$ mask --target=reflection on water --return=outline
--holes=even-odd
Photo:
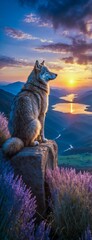
[[[88,105],[76,103],[73,103],[74,98],[78,97],[77,96],[77,94],[71,94],[67,95],[63,97],[59,98],[70,102],[66,103],[68,102],[64,103],[60,103],[53,106],[52,106],[54,111],[57,111],[65,113],[78,114],[92,114],[92,112],[85,111],[87,110],[85,109],[89,106]]]
[[[70,112],[73,113],[73,103],[70,104],[71,106]]]
[[[57,104],[53,106],[52,106],[54,111],[57,111],[65,113],[78,114],[92,114],[92,112],[85,111],[86,109],[86,107],[89,107],[87,105],[75,103],[61,103]]]
[[[52,109],[55,111],[63,112],[64,113],[79,114],[92,114],[92,112],[85,111],[87,110],[85,109],[89,106],[87,105],[76,103],[71,103],[73,102],[69,103],[60,103],[52,106]]]
[[[73,93],[59,98],[70,102],[73,102],[74,98],[78,97],[77,96],[77,94],[73,94]]]
[[[64,103],[60,103],[53,106],[52,106],[54,111],[57,111],[65,113],[78,114],[92,114],[92,112],[85,111],[87,110],[85,109],[89,106],[88,105],[76,103],[73,102],[74,98],[78,97],[77,96],[77,94],[71,94],[67,95],[59,98],[64,100],[69,102]]]

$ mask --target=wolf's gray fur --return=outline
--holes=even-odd
[[[46,140],[45,136],[44,135],[44,127],[45,115],[47,111],[48,107],[48,100],[49,90],[48,81],[56,78],[57,74],[50,72],[44,64],[44,60],[40,65],[38,61],[36,61],[35,65],[33,70],[29,76],[26,83],[21,91],[14,99],[11,110],[9,124],[9,128],[11,135],[11,137],[13,137],[13,143],[15,138],[16,152],[18,152],[23,146],[20,143],[20,148],[19,150],[19,145],[17,140],[16,142],[16,137],[22,140],[24,146],[30,146],[39,144],[39,140],[41,142],[45,142]],[[5,154],[10,151],[12,156],[13,150],[14,143],[12,147],[11,145],[12,139],[11,140],[11,141],[7,140],[4,144],[3,149]],[[11,150],[7,150],[7,148],[9,149]]]

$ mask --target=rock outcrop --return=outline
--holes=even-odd
[[[53,140],[52,142],[51,140],[34,147],[26,147],[24,148],[18,153],[10,159],[11,165],[13,166],[15,174],[16,175],[22,176],[23,180],[28,187],[31,187],[33,194],[36,195],[37,200],[38,212],[43,215],[46,209],[46,193],[45,176],[46,170],[47,168],[52,169],[54,169],[57,165],[57,145]]]

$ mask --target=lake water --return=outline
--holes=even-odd
[[[77,96],[77,94],[72,94],[74,93],[70,94],[69,94],[65,96],[59,98],[70,102],[73,102],[74,98],[78,97]]]
[[[92,114],[92,112],[85,111],[87,110],[85,109],[89,106],[88,105],[76,103],[73,103],[74,98],[78,97],[77,96],[76,94],[71,94],[64,96],[59,99],[62,99],[70,102],[68,103],[60,103],[52,106],[54,111],[57,111],[65,113],[78,114]]]

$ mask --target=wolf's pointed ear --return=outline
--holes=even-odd
[[[44,59],[41,64],[43,66],[45,62]]]
[[[39,62],[40,61],[36,60],[35,65],[35,67],[39,67]]]
[[[38,60],[36,60],[34,67],[34,68],[36,71],[40,71],[40,65]]]

